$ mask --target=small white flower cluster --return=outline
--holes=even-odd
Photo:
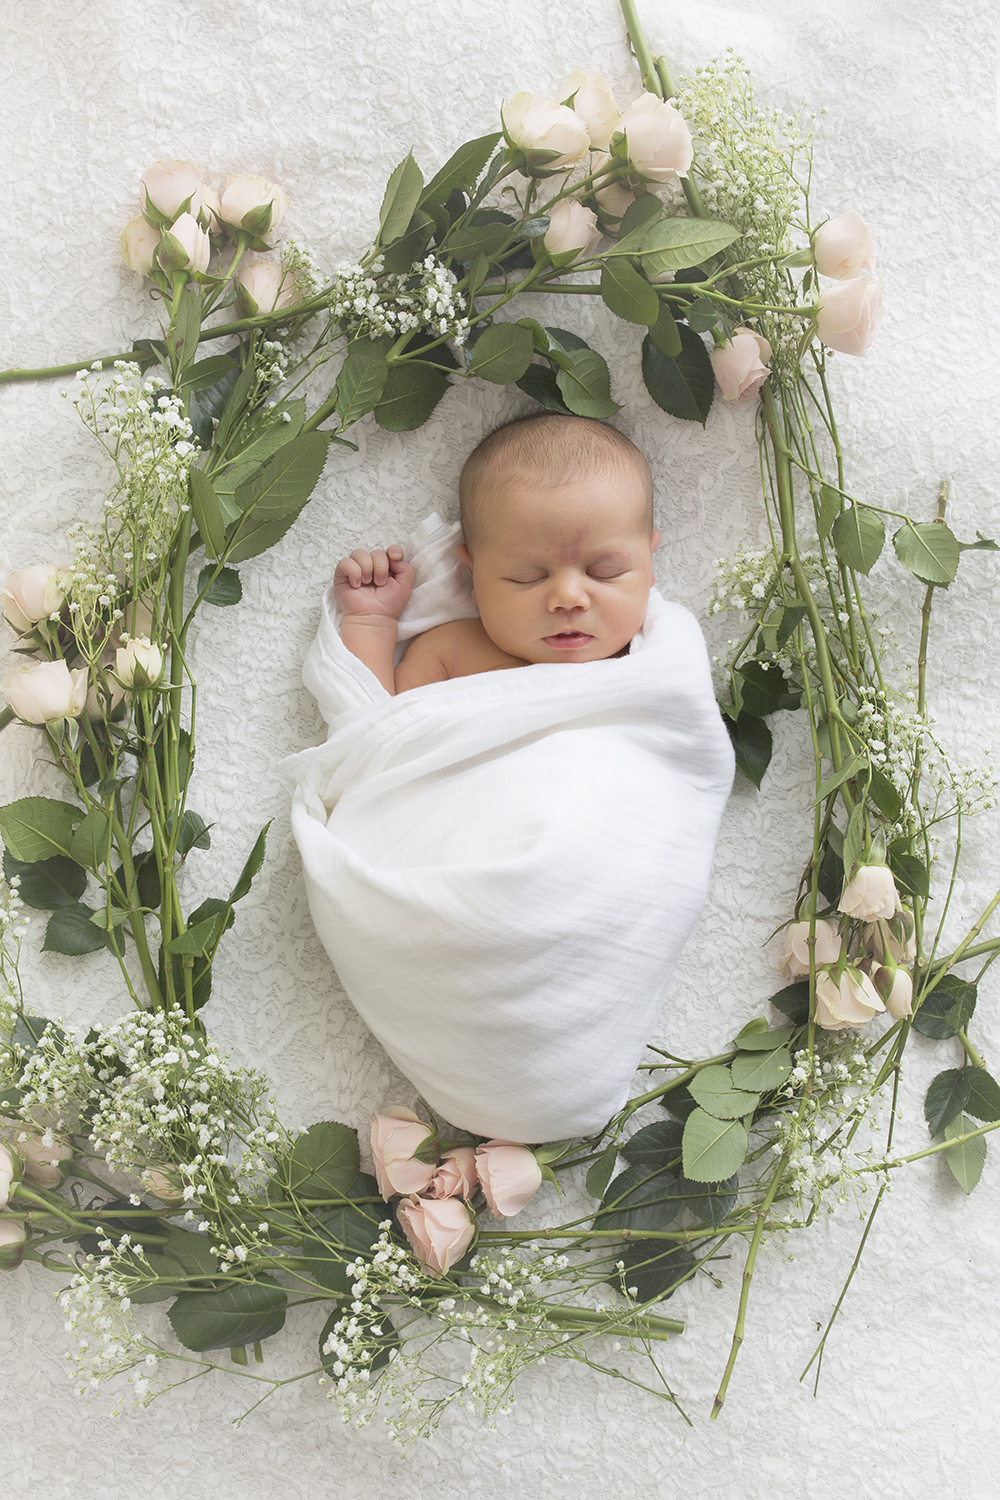
[[[16,1008],[20,993],[17,975],[21,944],[28,931],[31,919],[27,914],[19,892],[21,881],[19,876],[15,875],[7,881],[0,880],[0,1030],[11,1032],[16,1021]]]
[[[422,329],[436,338],[449,337],[464,339],[468,324],[464,302],[455,292],[456,276],[431,254],[420,264],[401,274],[388,274],[383,271],[381,257],[366,265],[342,263],[336,267],[334,281],[335,294],[330,313],[352,337],[388,335],[392,337]]]
[[[148,576],[164,565],[179,517],[187,505],[187,471],[198,449],[190,422],[183,413],[182,403],[161,377],[142,378],[139,365],[128,361],[117,361],[111,378],[102,378],[100,363],[76,376],[81,386],[72,401],[85,425],[92,431],[114,462],[120,478],[104,503],[102,551],[105,563],[112,568],[123,560],[132,565],[129,570]]]
[[[294,278],[296,288],[302,300],[307,300],[318,294],[322,287],[322,280],[311,249],[290,237],[281,248],[281,265],[284,272]]]
[[[81,1270],[59,1296],[60,1305],[66,1315],[65,1332],[75,1336],[76,1344],[65,1355],[76,1394],[81,1396],[98,1391],[104,1382],[129,1372],[134,1404],[145,1405],[159,1392],[151,1383],[161,1353],[129,1316],[130,1305],[125,1286],[104,1264],[88,1256]]]
[[[257,385],[259,390],[271,389],[284,379],[289,365],[289,357],[281,343],[273,340],[263,340],[256,353],[256,363]]]

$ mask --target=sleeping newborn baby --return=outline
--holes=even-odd
[[[595,1135],[624,1103],[680,952],[704,904],[718,827],[733,775],[733,754],[715,700],[702,633],[690,613],[652,588],[652,489],[648,465],[631,442],[612,428],[584,418],[541,414],[509,424],[486,438],[463,467],[460,490],[464,542],[435,514],[401,547],[356,552],[339,563],[303,673],[330,727],[327,741],[294,757],[292,819],[314,923],[352,1004],[437,1117],[475,1135],[532,1143]]]
[[[542,663],[585,662],[613,657],[624,651],[644,623],[652,581],[652,554],[661,539],[654,527],[650,468],[637,448],[617,430],[590,419],[541,414],[515,420],[491,434],[466,461],[459,484],[463,541],[456,550],[471,572],[479,618],[441,624],[411,640],[399,665],[394,668],[398,617],[410,598],[414,575],[399,545],[373,552],[357,550],[338,564],[333,584],[343,618],[340,634],[344,646],[369,667],[390,694],[472,674]]]

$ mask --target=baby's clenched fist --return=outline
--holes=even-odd
[[[358,548],[338,563],[334,577],[335,596],[343,615],[381,615],[397,619],[410,598],[414,579],[414,570],[404,559],[402,546],[393,545],[384,550],[366,551]]]

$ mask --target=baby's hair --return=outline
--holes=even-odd
[[[543,487],[573,483],[596,472],[613,477],[639,475],[647,494],[646,518],[650,531],[653,525],[652,481],[647,460],[629,438],[597,419],[541,411],[514,419],[493,430],[472,452],[461,470],[459,488],[462,531],[470,550],[487,525],[489,514],[498,501],[492,490],[495,482],[513,479],[537,483]]]

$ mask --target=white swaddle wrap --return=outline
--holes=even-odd
[[[339,640],[330,590],[303,676],[330,725],[328,741],[285,762],[297,782],[292,811],[313,920],[348,995],[388,1054],[438,1115],[476,1134],[534,1143],[593,1133],[622,1105],[680,952],[703,905],[721,813],[730,788],[734,758],[714,699],[702,633],[690,612],[652,592],[645,624],[625,657],[586,663],[537,664],[430,684],[393,697]],[[465,571],[453,556],[458,530],[432,515],[404,545],[418,578],[399,630],[404,640],[450,618],[475,615]]]

